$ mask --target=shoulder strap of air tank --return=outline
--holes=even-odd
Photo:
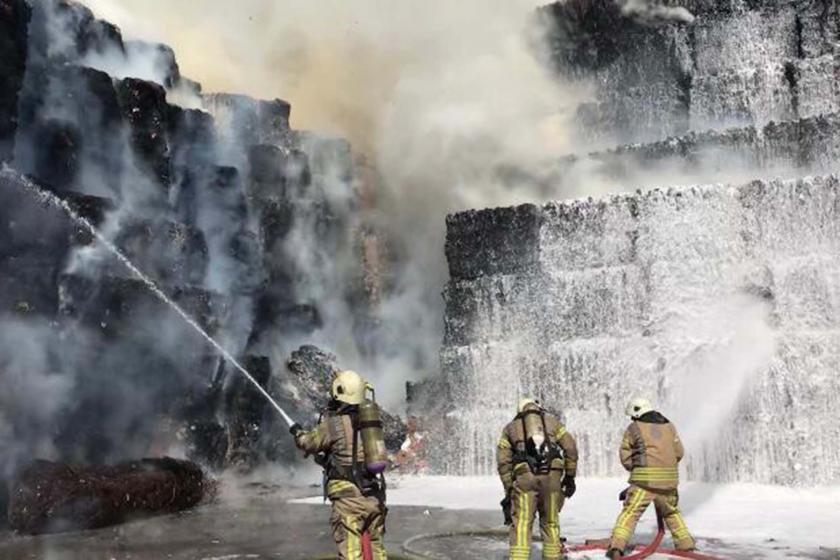
[[[358,443],[360,436],[360,429],[358,415],[356,414],[349,414],[352,429],[351,464],[351,475],[354,483],[361,489],[362,485],[359,471],[358,470]]]
[[[518,414],[516,418],[520,420],[522,431],[522,441],[523,445],[524,445],[527,439],[527,430],[525,420],[525,416],[524,412]]]
[[[326,452],[322,465],[322,477],[323,499],[325,503],[328,499],[328,486],[332,460],[332,453]],[[328,437],[332,438],[332,424],[329,417],[328,417],[326,422]],[[318,425],[320,426],[323,421],[325,416],[327,416],[327,412],[322,409],[319,414]]]

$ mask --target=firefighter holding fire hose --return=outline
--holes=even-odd
[[[354,371],[341,371],[336,374],[331,384],[331,400],[315,429],[307,431],[297,424],[289,428],[297,446],[308,455],[316,455],[318,461],[325,469],[325,493],[332,503],[331,525],[339,560],[361,560],[364,535],[369,535],[373,560],[387,560],[387,555],[382,541],[386,517],[384,472],[387,462],[380,413],[375,401],[367,398],[367,392],[373,389]]]
[[[630,471],[629,486],[622,494],[624,505],[613,530],[607,557],[614,559],[620,559],[634,532],[637,523],[648,506],[654,502],[657,513],[664,521],[671,533],[676,549],[680,551],[694,551],[695,541],[688,529],[678,507],[678,465],[684,454],[684,448],[675,427],[663,415],[656,411],[647,399],[635,398],[627,405],[626,413],[632,420],[623,437],[620,449],[620,460],[625,469]]]
[[[532,399],[523,399],[518,406],[518,412],[513,421],[505,427],[497,447],[498,471],[506,494],[502,504],[506,524],[510,525],[510,560],[528,560],[530,556],[532,527],[537,511],[540,517],[540,527],[543,540],[542,560],[559,560],[565,556],[560,531],[559,514],[565,499],[573,496],[576,490],[575,479],[578,456],[576,442],[557,417],[545,411],[539,403]]]

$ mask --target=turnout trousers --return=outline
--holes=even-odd
[[[628,490],[621,512],[618,517],[611,536],[610,548],[618,549],[623,551],[627,546],[634,533],[637,523],[649,505],[653,502],[658,515],[662,517],[672,536],[675,548],[679,550],[690,550],[695,548],[695,542],[686,525],[678,506],[678,493],[676,489],[670,490],[653,490],[631,485]]]
[[[559,515],[565,498],[561,490],[562,471],[553,470],[546,474],[534,475],[529,471],[516,477],[511,494],[513,524],[510,529],[509,543],[510,547],[510,560],[529,560],[531,551],[532,531],[536,515],[538,512],[543,545],[542,560],[561,560],[564,556],[560,530]]]
[[[330,496],[332,503],[331,524],[333,537],[338,550],[338,560],[362,560],[362,534],[367,532],[370,536],[374,560],[387,560],[387,554],[383,542],[383,536],[387,511],[383,500],[377,496],[365,496],[352,484],[352,491],[348,488],[342,490],[339,496]]]

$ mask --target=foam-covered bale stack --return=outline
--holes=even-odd
[[[556,27],[550,38],[556,64],[565,73],[597,79],[597,102],[580,112],[585,124],[595,136],[604,135],[616,142],[647,142],[694,131],[743,125],[763,126],[771,121],[787,121],[840,111],[840,93],[837,86],[837,4],[830,0],[783,1],[763,2],[700,0],[679,3],[694,15],[692,22],[676,18],[647,21],[622,13],[617,5],[593,0],[554,3],[542,11]],[[575,56],[585,47],[585,56]]]
[[[685,135],[649,143],[625,145],[603,151],[580,156],[569,156],[559,161],[552,176],[559,185],[575,188],[580,182],[613,185],[616,190],[631,190],[676,182],[699,184],[717,182],[736,182],[755,177],[789,177],[833,173],[840,170],[840,114],[828,114],[799,120],[778,123],[772,122],[762,127],[747,126],[701,132],[690,132]]]
[[[690,451],[689,476],[719,481],[742,480],[788,484],[835,484],[840,478],[838,451],[827,443],[840,434],[840,423],[830,411],[840,386],[834,373],[840,353],[833,310],[840,306],[839,269],[832,256],[840,247],[840,183],[835,176],[786,182],[753,182],[737,188],[711,187],[666,190],[594,200],[464,213],[449,217],[447,245],[473,247],[473,252],[449,252],[451,280],[447,288],[446,337],[441,361],[452,400],[446,413],[451,448],[443,446],[436,461],[452,473],[492,473],[494,443],[519,394],[536,395],[550,408],[563,412],[583,451],[582,470],[587,475],[616,475],[621,470],[615,459],[626,397],[639,393],[650,394],[683,425]],[[756,315],[746,328],[766,332],[771,342],[746,337],[752,348],[732,348],[744,342],[732,310]],[[538,232],[523,246],[508,218],[516,213],[532,216]],[[733,398],[732,414],[723,409],[717,425],[699,426],[707,411],[704,399],[717,400]],[[735,369],[746,380],[721,379],[718,370]],[[753,354],[765,342],[768,348],[760,359]],[[703,393],[687,395],[685,386],[693,386]]]

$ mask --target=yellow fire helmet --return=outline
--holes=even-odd
[[[358,405],[365,401],[365,392],[367,384],[359,374],[353,371],[345,370],[336,373],[331,386],[331,395],[335,400],[352,405]]]

